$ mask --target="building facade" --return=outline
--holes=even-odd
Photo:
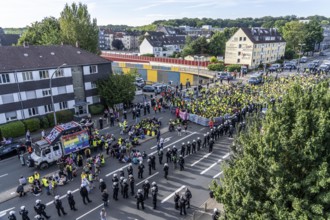
[[[275,28],[268,29],[260,28],[241,28],[226,42],[225,64],[236,64],[247,65],[250,69],[256,68],[261,64],[269,64],[274,62],[280,59],[284,56],[286,43],[283,38],[278,32]]]
[[[96,55],[90,53],[80,48],[65,45],[63,46],[40,46],[0,47],[0,124],[6,123],[15,120],[25,119],[43,115],[53,112],[53,104],[51,100],[51,93],[54,99],[55,112],[66,109],[73,109],[75,113],[80,115],[88,113],[88,104],[100,103],[100,98],[97,93],[96,86],[96,81],[106,77],[111,73],[111,62]]]

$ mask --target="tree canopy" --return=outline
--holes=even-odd
[[[224,204],[227,219],[330,219],[330,152],[329,148],[330,138],[330,91],[329,86],[330,80],[325,80],[317,84],[314,79],[308,80],[300,79],[292,83],[286,81],[287,89],[283,93],[282,101],[268,108],[265,119],[261,121],[260,117],[254,117],[249,121],[247,130],[238,135],[232,148],[233,156],[223,167],[224,178],[220,178],[221,184],[214,181],[212,187],[217,201]]]
[[[124,45],[122,41],[118,39],[114,39],[112,42],[112,47],[116,48],[118,50],[122,50],[124,47]]]

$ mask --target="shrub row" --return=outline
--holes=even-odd
[[[4,137],[8,138],[10,137],[14,138],[22,136],[24,136],[26,131],[28,130],[31,132],[37,131],[42,128],[43,129],[49,128],[54,126],[54,118],[53,113],[44,116],[33,118],[31,118],[19,121],[10,122],[6,124],[0,125],[0,138]],[[68,122],[73,120],[73,111],[71,110],[64,110],[62,111],[56,112],[57,120],[58,123],[63,123]]]
[[[103,114],[104,110],[104,105],[100,104],[91,104],[93,105],[89,105],[89,111],[91,115],[96,115]]]

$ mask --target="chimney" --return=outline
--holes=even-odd
[[[79,42],[77,40],[75,45],[78,49],[79,47]]]

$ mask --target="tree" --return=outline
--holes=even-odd
[[[305,35],[304,28],[304,23],[297,21],[293,21],[286,23],[284,27],[282,28],[283,36],[287,43],[287,48],[291,48],[295,51],[299,50],[300,49],[299,44],[303,42],[304,36]]]
[[[100,80],[97,82],[97,86],[98,92],[100,96],[105,102],[105,104],[112,107],[116,104],[123,103],[128,104],[132,102],[134,98],[135,94],[135,88],[136,90],[134,83],[136,75],[134,72],[131,72],[127,74],[112,74],[105,80]]]
[[[112,47],[117,48],[115,49],[120,50],[124,49],[124,45],[122,41],[118,39],[114,39],[112,42]]]
[[[59,20],[63,42],[66,44],[75,45],[77,41],[80,47],[84,49],[93,53],[98,53],[98,30],[96,18],[91,21],[91,18],[87,8],[87,5],[80,3],[77,5],[76,3],[72,3],[70,7],[68,4],[66,4],[60,16]]]
[[[223,62],[218,62],[220,63],[212,63],[207,66],[208,69],[212,71],[223,71],[225,68],[225,64],[224,66]]]
[[[319,22],[315,20],[313,20],[311,21],[305,25],[305,32],[304,39],[303,43],[305,44],[304,47],[304,51],[310,52],[309,51],[315,52],[314,51],[316,43],[317,44],[318,44],[323,41],[323,30]]]
[[[251,118],[248,123],[247,131],[239,134],[232,149],[233,153],[232,159],[222,167],[224,176],[219,185],[214,181],[211,187],[217,201],[224,204],[227,219],[330,219],[330,213],[330,153],[329,149],[330,137],[330,98],[329,87],[330,79],[318,83],[299,80],[294,83],[287,83],[288,88],[284,94],[281,103],[270,104],[264,120],[259,117]]]
[[[56,18],[52,17],[46,17],[40,22],[36,22],[31,24],[33,25],[27,27],[27,28],[19,39],[18,41],[18,45],[22,45],[25,42],[34,45],[53,45],[60,44],[61,42],[60,26],[58,21]]]
[[[224,55],[225,51],[226,44],[227,40],[224,32],[216,32],[211,38],[209,44],[209,50],[210,54],[216,56],[220,55]]]

